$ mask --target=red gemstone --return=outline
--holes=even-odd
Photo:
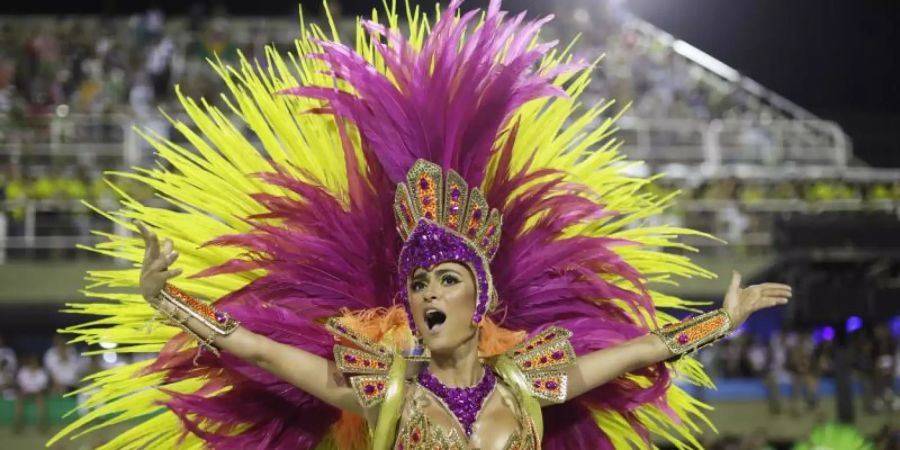
[[[687,335],[688,334],[682,333],[678,336],[678,342],[681,344],[685,344],[687,343],[689,339]]]
[[[524,366],[524,367],[528,368],[532,367],[532,365],[531,361],[525,361]]]
[[[546,356],[542,356],[540,359],[540,361],[542,364],[546,364],[548,362],[548,358]]]
[[[554,352],[553,351],[552,357],[553,359],[558,360],[563,358],[564,354],[564,352],[559,350]]]
[[[558,388],[558,384],[554,381],[547,381],[545,384],[546,388],[550,390],[555,390]]]

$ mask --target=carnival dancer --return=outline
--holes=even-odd
[[[124,208],[108,217],[140,232],[143,240],[113,235],[96,250],[138,262],[136,269],[94,273],[90,294],[110,301],[73,305],[74,311],[108,316],[70,330],[89,343],[118,342],[120,351],[161,351],[156,360],[107,371],[94,380],[93,411],[61,432],[62,436],[98,420],[100,427],[150,413],[157,413],[111,441],[107,448],[186,447],[234,448],[517,449],[598,449],[648,445],[653,435],[693,448],[703,406],[672,383],[673,375],[704,386],[710,383],[694,359],[680,357],[733,331],[754,311],[787,302],[791,287],[771,282],[744,288],[735,273],[721,308],[679,321],[656,307],[691,308],[691,303],[657,292],[653,286],[676,276],[710,276],[685,257],[661,250],[687,247],[676,239],[693,231],[641,223],[671,202],[643,191],[649,180],[628,177],[611,136],[612,121],[599,118],[611,102],[581,109],[576,101],[590,79],[591,68],[536,40],[543,22],[507,17],[496,0],[486,10],[461,13],[456,0],[431,25],[418,10],[408,11],[409,36],[402,36],[397,15],[389,8],[386,23],[363,21],[354,50],[315,28],[303,29],[292,67],[272,50],[265,68],[245,61],[236,70],[217,65],[233,96],[226,104],[259,138],[254,146],[218,108],[181,98],[197,129],[175,122],[195,151],[146,135],[170,166],[123,175],[153,186],[172,209],[148,207],[124,196]],[[144,301],[119,289],[138,284]]]

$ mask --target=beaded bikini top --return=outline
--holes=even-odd
[[[572,332],[560,327],[550,327],[527,339],[504,354],[491,360],[490,364],[519,398],[536,404],[540,400],[552,403],[560,403],[566,400],[567,384],[566,370],[575,363],[575,353],[569,341]],[[333,353],[337,367],[343,374],[347,375],[361,405],[371,407],[381,404],[389,394],[390,386],[404,385],[406,380],[391,379],[398,376],[391,368],[402,357],[380,344],[372,341],[344,325],[338,317],[327,320],[326,327],[336,340]],[[468,448],[467,437],[454,432],[446,433],[429,423],[428,417],[419,411],[413,413],[396,435],[393,448],[407,450],[424,448],[444,450]],[[539,409],[522,408],[527,414],[519,432],[510,437],[506,449],[540,449],[542,422]],[[379,415],[379,424],[384,420],[384,406]],[[390,419],[399,421],[399,412],[395,412],[396,417]]]
[[[394,450],[465,450],[469,448],[468,440],[455,431],[445,433],[440,427],[433,425],[422,411],[414,408],[411,417],[399,428]],[[521,415],[518,429],[507,440],[504,450],[534,450],[539,449],[539,438],[531,422],[527,416]]]

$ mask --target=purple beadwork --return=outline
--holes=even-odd
[[[414,321],[410,312],[410,306],[406,288],[407,280],[417,268],[429,268],[444,262],[452,261],[468,265],[473,272],[476,280],[477,294],[476,311],[473,318],[474,322],[479,323],[487,312],[490,298],[490,286],[489,275],[486,269],[486,263],[480,254],[471,247],[464,238],[442,226],[426,220],[420,220],[415,228],[404,243],[399,260],[399,272],[400,296],[402,303],[406,309],[411,331],[416,332]]]
[[[473,425],[487,397],[493,389],[496,383],[496,377],[489,369],[485,368],[481,381],[472,387],[456,388],[446,386],[432,374],[426,366],[418,375],[419,384],[433,393],[443,401],[461,424],[467,436],[471,437]]]

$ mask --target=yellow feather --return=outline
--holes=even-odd
[[[315,182],[345,201],[348,181],[341,142],[333,117],[303,113],[321,105],[319,101],[279,95],[280,90],[299,85],[332,86],[334,82],[323,70],[323,62],[304,57],[321,49],[312,38],[338,39],[336,26],[329,15],[327,31],[306,23],[300,8],[300,38],[295,41],[294,54],[282,55],[273,48],[266,48],[267,65],[254,64],[240,54],[233,68],[219,59],[209,62],[227,88],[218,107],[203,99],[191,99],[176,91],[184,113],[167,117],[188,145],[179,145],[149,131],[140,133],[167,166],[108,174],[123,206],[117,211],[93,210],[134,233],[133,219],[140,220],[161,236],[172,239],[181,254],[178,264],[189,275],[241,256],[239,249],[201,245],[216,237],[249,231],[246,216],[263,212],[251,193],[287,194],[253,175],[280,165],[297,178]],[[578,100],[589,84],[597,59],[588,68],[559,76],[554,83],[564,89],[569,98],[535,100],[519,108],[509,126],[519,124],[510,170],[519,171],[530,161],[530,170],[557,169],[591,189],[589,196],[619,215],[568,228],[564,235],[609,236],[634,243],[614,248],[619,256],[642,273],[651,285],[676,283],[674,277],[713,277],[712,273],[695,265],[690,259],[664,250],[696,250],[678,241],[685,236],[711,237],[689,229],[667,226],[645,226],[645,220],[666,210],[674,197],[658,198],[646,188],[655,181],[627,175],[628,164],[619,152],[621,141],[615,138],[615,121],[625,110],[609,99],[585,107]],[[86,404],[95,409],[62,429],[50,442],[118,424],[138,422],[101,448],[202,448],[203,443],[194,435],[182,436],[178,418],[157,404],[168,397],[159,388],[194,393],[206,380],[190,379],[166,385],[164,373],[141,375],[148,362],[141,362],[95,374],[84,391],[93,392]],[[180,330],[164,325],[147,326],[155,313],[135,292],[143,250],[140,238],[98,232],[106,241],[88,249],[132,263],[129,268],[88,272],[85,293],[92,301],[67,305],[67,312],[101,317],[66,329],[78,341],[92,345],[112,341],[121,344],[114,352],[156,352]],[[711,426],[704,413],[709,408],[675,386],[666,394],[678,421],[651,406],[640,408],[636,413],[655,435],[671,440],[680,448],[699,448],[693,435],[702,423]],[[213,301],[262,275],[250,272],[176,281],[185,291]],[[596,410],[594,418],[620,448],[637,447],[644,444],[621,414]],[[426,13],[404,0],[410,46],[420,49],[432,28]],[[357,20],[355,46],[358,53],[384,74],[384,62]],[[699,363],[687,357],[675,365],[684,381],[704,386],[713,386]],[[165,206],[145,204],[128,195],[127,182],[151,186]],[[402,27],[395,0],[385,0],[385,15],[374,12],[371,19],[395,29]],[[691,309],[698,303],[649,290],[657,307]],[[545,71],[572,61],[571,46],[548,54],[539,65]],[[675,319],[662,312],[657,317],[661,325]],[[609,280],[625,289],[636,289],[624,280]],[[626,308],[635,319],[649,321],[649,317]],[[503,146],[510,135],[502,132],[495,145]],[[350,127],[352,143],[359,144],[359,135]],[[496,157],[489,164],[491,174],[497,166]],[[334,446],[327,440],[320,445],[323,450]],[[367,164],[360,156],[360,169]]]

